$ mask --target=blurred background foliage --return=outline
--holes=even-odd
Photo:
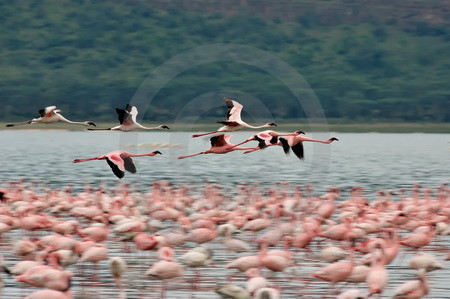
[[[57,105],[69,118],[88,119],[116,122],[114,108],[124,106],[151,71],[175,55],[198,46],[216,43],[231,43],[251,46],[277,56],[297,70],[313,88],[329,121],[341,123],[352,122],[450,122],[450,34],[448,0],[387,1],[383,0],[313,0],[270,1],[266,0],[171,0],[2,0],[0,4],[0,99],[3,111],[0,120],[9,121],[37,117],[37,110],[48,105]],[[166,84],[145,112],[145,120],[168,121],[175,118],[186,101],[215,90],[233,90],[252,95],[271,107],[275,119],[298,121],[306,116],[291,93],[277,78],[251,66],[234,62],[217,62],[199,66],[188,70]],[[209,116],[223,120],[224,109],[214,109]]]

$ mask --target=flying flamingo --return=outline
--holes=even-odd
[[[279,137],[286,136],[296,136],[300,134],[306,134],[302,131],[296,131],[292,133],[280,133],[276,131],[272,130],[266,130],[256,134],[242,142],[235,145],[236,146],[238,146],[246,143],[250,141],[258,141],[258,147],[259,149],[263,149],[269,146],[276,145],[281,145],[279,142]]]
[[[256,148],[254,147],[238,147],[230,143],[229,142],[232,136],[230,135],[220,134],[218,135],[210,138],[211,146],[211,148],[206,151],[191,155],[183,156],[178,157],[178,159],[182,159],[203,154],[208,154],[212,153],[217,154],[223,154],[236,150],[252,150]]]
[[[131,158],[132,157],[150,156],[154,156],[157,154],[161,154],[161,152],[157,151],[152,152],[143,154],[135,154],[131,153],[121,150],[110,152],[98,157],[91,158],[85,159],[77,159],[73,160],[73,163],[77,163],[89,161],[94,160],[106,160],[113,172],[119,179],[124,177],[125,173],[125,170],[132,173],[136,173],[136,168]]]
[[[325,141],[321,140],[314,139],[303,136],[298,135],[293,137],[291,136],[284,137],[280,137],[279,139],[283,147],[283,149],[286,154],[290,152],[289,151],[291,148],[292,150],[297,157],[303,160],[304,158],[304,151],[303,142],[305,141],[312,142],[316,142],[328,144],[333,142],[334,141],[339,141],[337,138],[333,137]]]
[[[116,112],[117,112],[120,125],[114,127],[103,129],[93,129],[91,128],[87,130],[109,130],[127,132],[133,131],[141,129],[142,130],[168,129],[169,127],[162,125],[155,127],[145,127],[138,123],[136,119],[138,112],[137,107],[127,104],[125,109],[116,108]]]
[[[61,110],[57,109],[56,110],[56,106],[49,106],[45,108],[40,110],[39,111],[40,118],[34,118],[28,121],[17,123],[9,123],[5,126],[10,127],[21,125],[32,124],[46,124],[55,123],[59,121],[67,122],[71,124],[89,126],[96,126],[94,122],[90,121],[81,122],[77,122],[71,121],[67,119],[60,114]]]
[[[227,114],[227,121],[217,121],[225,126],[223,126],[218,129],[218,130],[206,133],[192,135],[192,137],[198,137],[216,133],[225,132],[232,132],[240,130],[244,128],[256,129],[269,127],[274,126],[278,126],[274,123],[267,123],[263,125],[259,126],[253,126],[248,124],[241,119],[241,113],[243,106],[238,102],[225,97],[226,104],[228,109]]]

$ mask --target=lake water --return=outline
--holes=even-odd
[[[235,192],[234,186],[240,182],[257,183],[266,188],[273,186],[274,182],[287,181],[294,185],[312,184],[315,194],[321,194],[330,186],[363,186],[370,200],[375,197],[374,192],[381,189],[409,188],[413,184],[418,183],[425,187],[433,187],[449,182],[450,148],[450,134],[390,134],[368,133],[361,134],[339,133],[316,133],[308,136],[323,140],[335,135],[340,140],[331,144],[305,143],[305,161],[301,161],[293,155],[286,156],[279,146],[245,155],[238,151],[222,155],[208,154],[178,161],[177,156],[195,153],[209,149],[209,137],[190,138],[191,133],[181,132],[142,132],[136,133],[65,131],[0,131],[0,152],[2,156],[0,178],[0,187],[7,181],[28,180],[47,181],[50,188],[59,188],[71,184],[76,191],[81,191],[88,178],[93,187],[102,184],[112,188],[118,181],[105,161],[95,161],[73,164],[72,159],[96,157],[112,150],[125,149],[131,152],[142,153],[157,150],[162,152],[162,156],[134,158],[138,171],[135,175],[128,173],[120,182],[135,184],[141,192],[148,192],[150,186],[154,180],[168,180],[174,183],[188,183],[201,184],[206,180],[224,185],[231,192]],[[130,268],[124,279],[128,298],[159,298],[160,282],[143,277],[143,273],[155,260],[156,252],[124,252],[121,242],[109,240],[110,256],[119,255],[125,257]],[[300,264],[270,280],[281,286],[282,298],[321,298],[328,284],[315,280],[311,280],[309,275],[325,264],[313,260],[304,260],[301,253],[295,253]],[[167,298],[219,298],[213,290],[217,285],[225,282],[224,277],[234,272],[222,268],[230,257],[230,253],[225,251],[218,241],[208,245],[214,249],[215,255],[214,265],[200,269],[200,275],[205,277],[201,284],[202,291],[192,291],[189,282],[177,280],[168,283]],[[68,268],[76,274],[73,282],[74,298],[119,298],[105,261],[100,264],[99,279],[88,279],[80,274],[90,271],[87,265],[76,265]],[[445,253],[436,249],[450,246],[448,236],[441,236],[434,245],[429,248],[447,268],[428,275],[432,289],[429,298],[450,298],[450,263],[442,261]],[[414,278],[414,272],[406,267],[406,261],[413,255],[414,251],[403,251],[400,258],[388,267],[391,282],[381,298],[392,295],[393,289],[403,282]],[[11,244],[26,233],[21,230],[15,230],[2,236],[0,250],[10,267],[18,260],[11,254]],[[16,283],[13,278],[4,277],[3,298],[21,298],[35,289]],[[233,132],[232,142],[237,143],[251,136],[251,132]],[[244,285],[243,276],[235,278],[234,283]],[[188,279],[193,278],[193,271],[188,269],[185,274]],[[241,238],[251,242],[252,236],[243,234]],[[187,249],[177,249],[177,256]],[[70,219],[71,215],[60,215],[65,219]],[[37,232],[39,237],[49,232]],[[263,272],[268,278],[273,273]],[[170,223],[163,232],[171,229]]]
[[[142,153],[157,150],[162,152],[162,156],[135,158],[135,162],[138,172],[133,175],[128,173],[122,181],[143,187],[148,186],[155,180],[169,180],[173,182],[200,182],[205,179],[228,186],[232,186],[239,182],[270,184],[276,181],[288,181],[294,184],[313,184],[316,191],[324,191],[329,185],[350,186],[363,186],[369,193],[381,189],[390,189],[410,186],[414,183],[433,186],[448,182],[449,176],[448,166],[450,161],[450,134],[429,134],[329,133],[316,133],[308,136],[318,139],[326,139],[333,135],[340,140],[331,144],[305,143],[305,160],[301,161],[293,155],[286,156],[280,147],[275,147],[245,155],[238,151],[222,155],[210,154],[177,161],[178,156],[204,151],[210,147],[209,137],[190,138],[191,133],[181,132],[143,132],[135,133],[68,131],[0,131],[0,151],[2,155],[0,182],[22,179],[44,180],[49,182],[51,187],[65,186],[70,183],[76,188],[81,187],[88,177],[92,183],[113,184],[118,181],[113,175],[105,161],[95,161],[72,165],[72,159],[94,157],[118,149],[125,149],[131,152]],[[237,143],[251,136],[251,132],[235,132],[231,141]],[[256,142],[252,142],[247,146],[254,146]]]

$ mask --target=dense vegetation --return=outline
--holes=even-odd
[[[375,13],[352,19],[343,17],[340,11],[314,9],[331,3],[340,8],[350,5],[355,5],[356,1],[289,1],[295,3],[308,2],[309,9],[282,19],[278,1],[264,1],[264,13],[251,13],[248,7],[253,1],[245,1],[247,9],[238,10],[235,6],[233,12],[220,1],[195,0],[174,2],[166,1],[32,0],[6,0],[0,2],[0,68],[0,99],[2,106],[1,121],[32,117],[40,107],[56,104],[71,118],[89,118],[115,122],[114,108],[129,102],[135,92],[151,71],[175,55],[198,46],[216,43],[229,43],[251,46],[280,58],[298,71],[313,88],[329,120],[344,122],[353,121],[417,121],[450,122],[450,42],[450,28],[444,8],[441,15],[429,20],[425,17],[408,22],[395,22]],[[184,103],[206,94],[221,101],[221,92],[225,90],[236,91],[230,95],[252,95],[272,108],[276,119],[300,119],[306,115],[287,87],[264,70],[240,62],[214,62],[190,68],[171,80],[161,89],[145,112],[146,120],[171,120],[178,117]],[[223,119],[223,109],[213,109],[207,116]],[[446,1],[428,1],[439,7]],[[412,7],[413,12],[420,15],[423,10]],[[271,16],[270,11],[279,12]]]

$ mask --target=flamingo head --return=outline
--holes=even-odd
[[[163,154],[159,151],[155,151],[151,153],[154,155],[158,154],[162,155]]]
[[[302,134],[305,135],[305,133],[306,132],[302,131],[298,130],[300,131],[296,131],[294,132],[298,134],[298,135]]]
[[[170,128],[169,127],[165,125],[162,125],[158,127],[161,129],[165,129],[169,130]]]
[[[94,122],[90,121],[86,121],[85,123],[87,124],[85,125],[92,126],[96,127],[96,124]]]
[[[333,137],[328,140],[332,141],[339,141],[337,138]]]
[[[277,124],[272,122],[273,123],[267,123],[267,126],[277,126]]]

